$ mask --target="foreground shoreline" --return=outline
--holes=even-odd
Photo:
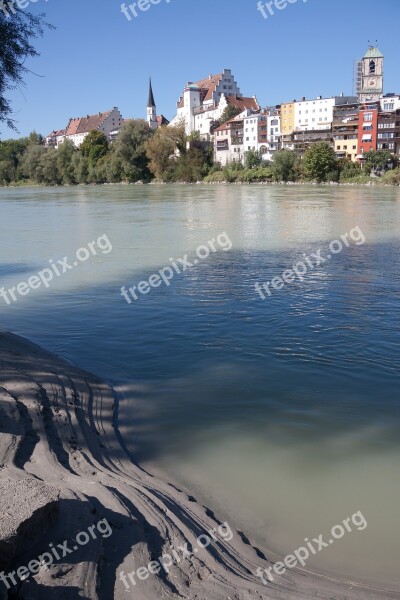
[[[222,526],[213,513],[175,486],[147,472],[139,466],[124,444],[118,425],[118,397],[112,388],[95,376],[83,371],[32,343],[11,333],[0,331],[0,453],[1,493],[0,508],[3,522],[6,513],[13,522],[14,512],[6,502],[8,487],[19,490],[14,504],[25,508],[20,517],[26,524],[24,538],[20,544],[21,530],[16,522],[14,532],[0,532],[0,571],[8,573],[42,554],[49,546],[70,539],[102,519],[107,519],[112,529],[111,537],[94,539],[84,547],[18,585],[18,598],[55,598],[115,599],[134,597],[140,600],[155,600],[159,598],[185,598],[189,600],[247,600],[251,598],[279,600],[309,599],[368,600],[400,597],[398,593],[346,584],[295,569],[278,578],[267,587],[253,574],[257,567],[268,568],[272,566],[261,551],[251,545],[245,536],[235,531],[232,540],[219,538],[216,543],[163,572],[135,582],[128,592],[119,576],[121,571],[127,574],[147,565],[170,549],[187,543],[194,547],[198,536]],[[46,519],[27,504],[33,484],[44,488],[35,498],[47,503]],[[5,587],[0,583],[0,599],[7,598]],[[11,552],[3,552],[3,548],[16,550],[10,561]]]
[[[0,185],[0,189],[17,189],[40,188],[49,189],[90,187],[115,186],[171,186],[195,186],[199,185],[212,186],[218,185],[235,186],[285,186],[283,187],[292,186],[305,187],[309,186],[318,187],[372,187],[399,188],[400,184],[381,183],[378,179],[367,182],[325,182],[301,181],[253,182],[228,182],[223,180],[210,182],[206,181],[188,182],[163,182],[159,181],[143,182],[144,181],[134,182],[102,183],[81,183],[74,185],[67,184],[57,185],[42,185],[29,182],[18,184]]]

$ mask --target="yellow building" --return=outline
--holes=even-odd
[[[340,136],[344,139],[335,139],[335,151],[338,158],[348,158],[352,160],[352,162],[356,162],[357,157],[358,153],[358,138],[354,135],[348,135]]]
[[[295,125],[295,103],[293,102],[291,103],[283,103],[281,106],[281,135],[290,135],[293,133]]]

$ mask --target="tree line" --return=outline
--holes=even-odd
[[[115,141],[111,144],[101,131],[91,131],[78,150],[70,140],[65,140],[57,149],[45,146],[43,137],[34,132],[25,138],[0,141],[0,185],[20,184],[61,185],[149,182],[153,180],[166,183],[173,182],[278,182],[298,182],[302,181],[363,183],[369,181],[371,174],[382,176],[384,182],[400,184],[400,174],[395,157],[385,151],[372,151],[366,154],[364,166],[337,158],[333,149],[327,143],[319,143],[308,148],[302,158],[292,150],[282,150],[275,152],[272,161],[265,161],[257,151],[245,152],[244,163],[231,163],[224,168],[214,161],[213,145],[202,141],[198,132],[187,136],[183,125],[161,127],[153,132],[144,120],[133,120],[124,124]]]

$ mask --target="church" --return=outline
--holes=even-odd
[[[147,106],[147,122],[151,130],[155,130],[160,127],[169,124],[169,122],[163,115],[157,116],[156,104],[155,101],[152,86],[152,82],[150,77],[149,84],[149,90]]]

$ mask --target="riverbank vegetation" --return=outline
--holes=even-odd
[[[124,125],[115,141],[111,145],[101,131],[92,131],[78,150],[68,139],[56,149],[45,146],[43,138],[35,133],[21,139],[0,141],[0,185],[63,185],[149,182],[153,181],[165,183],[182,182],[193,183],[198,182],[257,183],[290,182],[344,183],[363,184],[372,182],[390,185],[400,185],[400,170],[394,157],[385,151],[372,151],[366,154],[364,165],[337,158],[333,149],[326,143],[317,144],[307,149],[302,159],[292,150],[280,150],[275,153],[272,161],[266,161],[255,151],[245,152],[244,163],[233,163],[222,168],[220,164],[214,162],[212,145],[203,142],[198,134],[186,135],[183,126],[163,127],[153,132],[144,120],[132,120]]]

